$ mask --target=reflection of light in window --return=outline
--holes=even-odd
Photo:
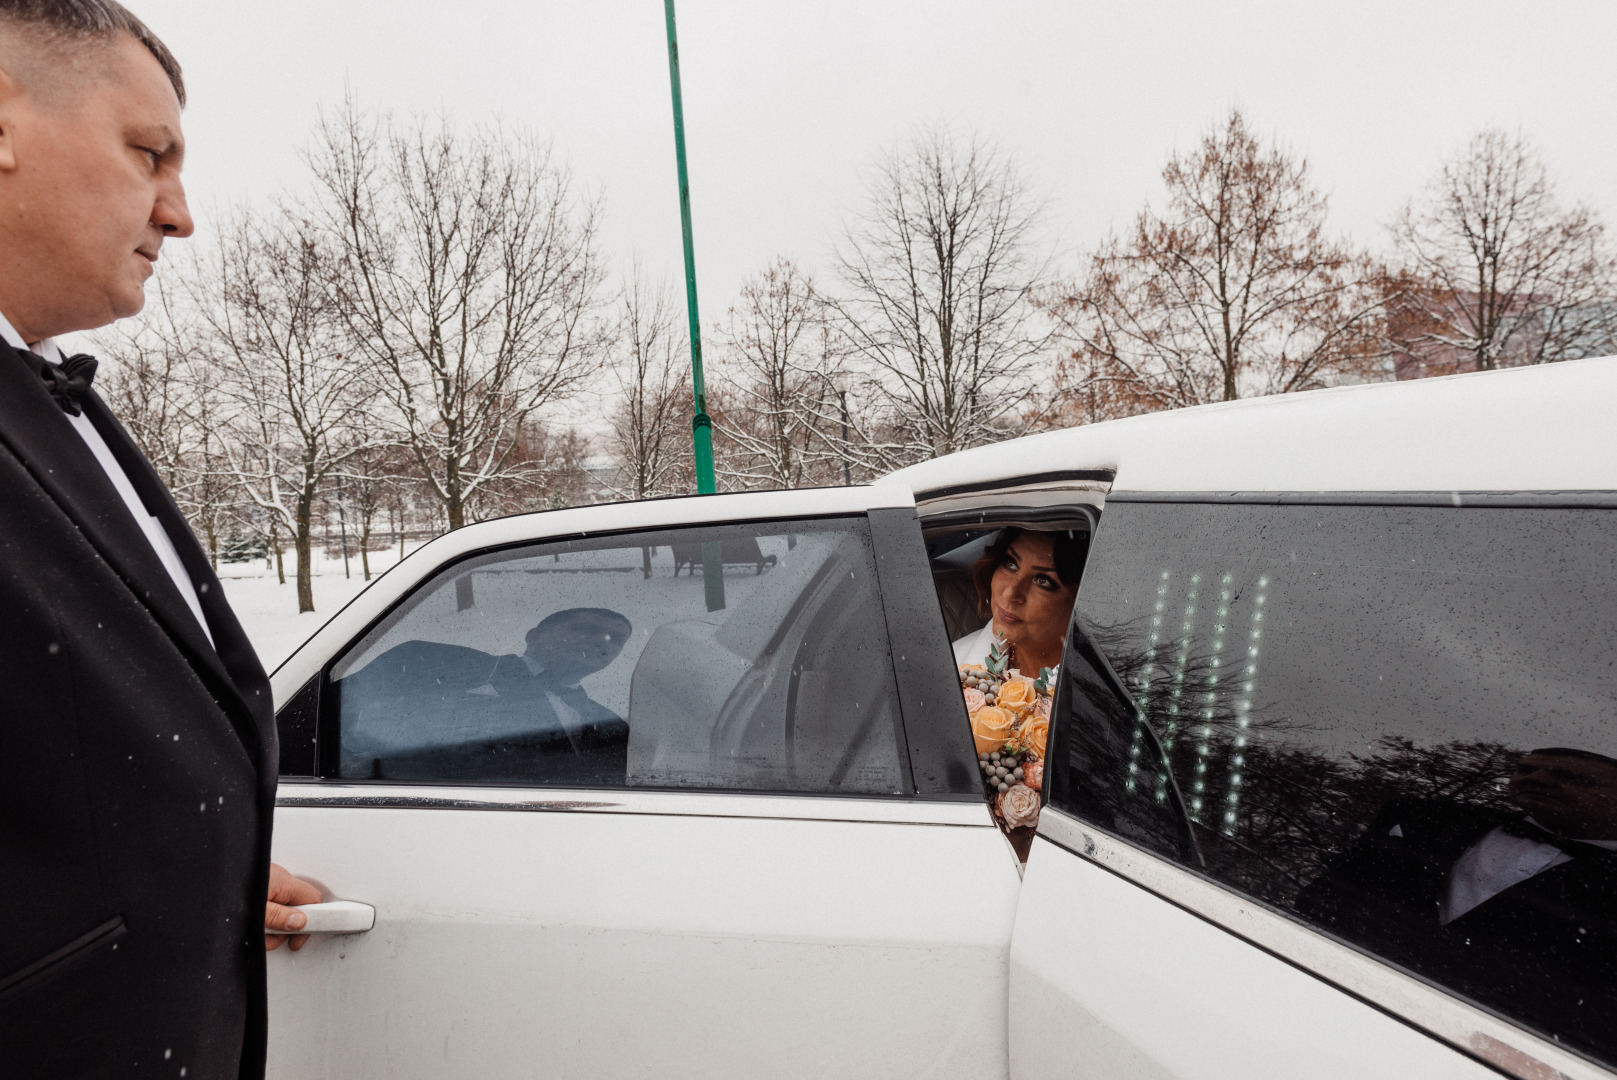
[[[1204,705],[1200,724],[1197,729],[1196,758],[1190,803],[1190,818],[1200,823],[1206,796],[1208,761],[1211,750],[1220,666],[1230,600],[1232,575],[1227,573],[1222,576],[1218,607],[1213,627],[1209,672],[1205,680]]]
[[[1157,803],[1166,803],[1168,793],[1168,771],[1171,767],[1172,753],[1179,730],[1179,703],[1189,659],[1201,574],[1197,572],[1191,574],[1182,624],[1178,652],[1174,662],[1172,688],[1166,708],[1167,720],[1164,728],[1162,746],[1164,762],[1158,773],[1154,796]],[[1166,597],[1166,579],[1158,592],[1161,597]]]
[[[1246,669],[1247,678],[1242,687],[1242,697],[1238,704],[1236,714],[1236,734],[1233,743],[1229,783],[1221,832],[1232,837],[1237,829],[1240,794],[1243,783],[1244,750],[1247,745],[1258,655],[1256,643],[1260,636],[1259,625],[1263,617],[1262,609],[1266,601],[1266,591],[1269,581],[1268,576],[1261,576],[1258,583],[1258,591],[1254,600],[1250,634],[1252,644],[1248,650],[1250,661]]]
[[[1165,607],[1171,572],[1165,569],[1161,573],[1155,609],[1158,614],[1152,619],[1152,627],[1143,664],[1136,681],[1138,705],[1131,742],[1125,788],[1131,794],[1137,789],[1139,762],[1143,747],[1153,679],[1157,668],[1156,663],[1163,611]]]
[[[1164,570],[1161,582],[1156,589],[1156,616],[1151,621],[1151,636],[1145,651],[1145,663],[1140,664],[1140,674],[1135,681],[1136,696],[1140,707],[1134,717],[1134,735],[1129,745],[1129,775],[1124,780],[1124,791],[1134,792],[1140,771],[1140,754],[1145,746],[1145,726],[1151,703],[1151,680],[1156,673],[1156,646],[1161,638],[1162,612],[1167,603],[1167,582],[1170,573]]]

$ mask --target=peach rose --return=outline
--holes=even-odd
[[[1001,707],[1009,710],[1021,717],[1033,709],[1038,696],[1031,680],[1018,677],[1007,680],[1000,689],[996,703]]]
[[[1035,712],[1046,720],[1050,718],[1052,707],[1052,697],[1042,695],[1038,698],[1035,708]]]
[[[1042,783],[1043,761],[1030,761],[1023,764],[1024,774],[1024,784],[1035,791],[1042,791]]]
[[[1008,828],[1013,828],[1037,825],[1040,808],[1040,798],[1038,793],[1024,784],[1018,783],[999,795],[996,801],[996,810]]]
[[[1018,741],[1041,759],[1045,757],[1049,725],[1049,718],[1035,711],[1022,724],[1017,734]]]
[[[966,708],[968,715],[976,712],[986,706],[986,696],[980,691],[974,688],[964,688],[963,692]]]
[[[985,706],[971,713],[971,726],[977,753],[982,754],[998,750],[1008,741],[1015,729],[1016,719],[1012,713],[996,706]]]

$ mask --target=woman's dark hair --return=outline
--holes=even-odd
[[[1045,532],[1041,530],[1037,535],[1049,537],[1053,543],[1053,561],[1056,574],[1064,586],[1077,590],[1087,551],[1088,535],[1071,530]],[[1013,543],[1028,530],[1018,527],[1008,527],[1003,529],[981,558],[972,566],[971,577],[979,598],[979,613],[989,614],[992,576],[1004,561]]]

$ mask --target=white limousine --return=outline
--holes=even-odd
[[[478,523],[425,544],[334,617],[273,675],[283,753],[274,857],[340,902],[308,948],[270,956],[271,1076],[283,1078],[772,1077],[1410,1078],[1617,1077],[1617,357],[1543,367],[1234,402],[1038,435],[926,462],[869,486],[705,496],[573,508]],[[1083,545],[1082,573],[1054,696],[1037,834],[1016,845],[991,814],[950,643],[982,627],[971,570],[1003,528],[1058,532]]]

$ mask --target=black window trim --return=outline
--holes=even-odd
[[[977,509],[955,510],[929,514],[920,513],[920,522],[925,533],[962,530],[983,527],[997,528],[1012,525],[1031,527],[1053,523],[1069,522],[1076,518],[1083,518],[1088,524],[1089,531],[1092,536],[1098,525],[1100,512],[1090,504],[1076,503],[1048,504],[1035,506],[997,505]]]
[[[320,690],[325,674],[323,670],[310,677],[275,713],[275,722],[279,744],[279,766],[278,775],[279,779],[314,780],[319,778],[318,768],[321,752],[319,742]],[[289,726],[296,742],[289,742],[287,737]]]
[[[337,776],[335,767],[340,755],[334,695],[326,692],[331,671],[372,631],[418,594],[420,589],[463,563],[508,551],[540,545],[693,529],[762,526],[800,522],[860,519],[866,522],[877,567],[877,588],[882,601],[895,687],[899,698],[899,717],[903,740],[898,756],[904,792],[896,795],[825,792],[729,791],[723,793],[774,797],[950,801],[982,801],[975,781],[965,791],[923,790],[916,780],[915,763],[928,755],[912,734],[911,714],[920,715],[914,689],[907,695],[904,688],[914,682],[907,671],[900,674],[890,597],[903,594],[882,585],[883,545],[877,535],[876,515],[892,512],[914,519],[916,511],[911,507],[889,508],[878,507],[865,510],[639,526],[617,530],[579,530],[491,545],[462,553],[434,567],[356,632],[276,714],[278,730],[282,713],[292,707],[310,707],[305,695],[312,697],[315,716],[314,774],[286,773],[284,779],[313,783],[369,784],[379,786],[401,785],[554,790],[598,790],[563,785],[484,781],[477,782],[374,780]],[[696,789],[644,787],[648,791],[690,792]],[[969,744],[969,727],[962,722],[962,738]],[[925,731],[925,724],[915,723],[915,732]],[[924,547],[918,548],[924,565]]]
[[[1072,680],[1065,674],[1070,668],[1065,657],[1076,648],[1087,654],[1086,659],[1099,673],[1111,692],[1122,701],[1136,718],[1143,717],[1142,710],[1104,652],[1094,642],[1075,606],[1063,646],[1063,670],[1057,684],[1052,711],[1053,720],[1049,741],[1049,758],[1056,761],[1066,750],[1066,729],[1071,725],[1060,720],[1071,715]],[[1149,722],[1137,719],[1150,744],[1151,750],[1160,763],[1165,775],[1169,804],[1182,832],[1183,861],[1176,864],[1196,872],[1210,882],[1216,881],[1205,873],[1206,861],[1177,778],[1170,768],[1159,736]],[[1064,770],[1050,771],[1045,790],[1045,806],[1053,806],[1053,799],[1061,796],[1059,786]]]
[[[975,493],[1011,492],[1015,489],[1066,482],[1080,482],[1113,483],[1115,470],[1078,469],[1049,471],[1018,476],[1008,476],[990,480],[957,484],[913,492],[915,501],[924,513],[924,503]]]
[[[883,606],[894,677],[907,744],[906,777],[916,798],[983,801],[977,758],[950,645],[938,604],[920,521],[914,508],[879,508],[868,512],[872,548],[876,557],[877,583]]]

